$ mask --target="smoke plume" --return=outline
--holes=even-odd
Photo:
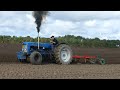
[[[37,32],[39,33],[40,32],[40,28],[43,20],[48,14],[48,11],[33,11],[33,17],[35,18],[35,22],[37,26],[36,29],[37,27]]]

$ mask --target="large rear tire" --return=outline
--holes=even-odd
[[[72,50],[68,45],[64,44],[60,44],[60,45],[56,47],[54,52],[55,56],[56,63],[59,64],[63,64],[67,65],[71,63],[72,61],[72,57],[73,53],[72,55]]]
[[[36,52],[31,53],[30,58],[30,63],[34,65],[38,65],[42,64],[42,56],[39,52],[35,51]]]

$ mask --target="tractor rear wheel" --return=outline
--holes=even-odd
[[[56,47],[54,51],[56,63],[59,64],[63,64],[67,65],[71,63],[72,61],[72,51],[70,47],[68,45],[64,44],[60,44],[60,45]]]
[[[31,53],[30,58],[30,63],[34,65],[40,65],[42,62],[42,56],[39,52],[35,51],[36,52]]]

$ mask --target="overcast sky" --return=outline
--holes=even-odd
[[[60,36],[68,35],[82,36],[86,38],[93,38],[97,37],[101,39],[107,39],[120,40],[120,11],[50,11],[50,14],[43,23],[41,29],[40,36],[43,37],[50,37],[51,35]],[[32,11],[0,11],[0,35],[22,36],[26,36],[37,37],[37,35],[36,24],[33,22],[35,21],[33,17],[32,16]]]

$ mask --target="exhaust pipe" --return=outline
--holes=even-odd
[[[39,49],[39,31],[38,33],[38,51]]]
[[[38,51],[39,49],[39,36],[40,28],[39,27],[35,27],[37,28],[38,36]]]

